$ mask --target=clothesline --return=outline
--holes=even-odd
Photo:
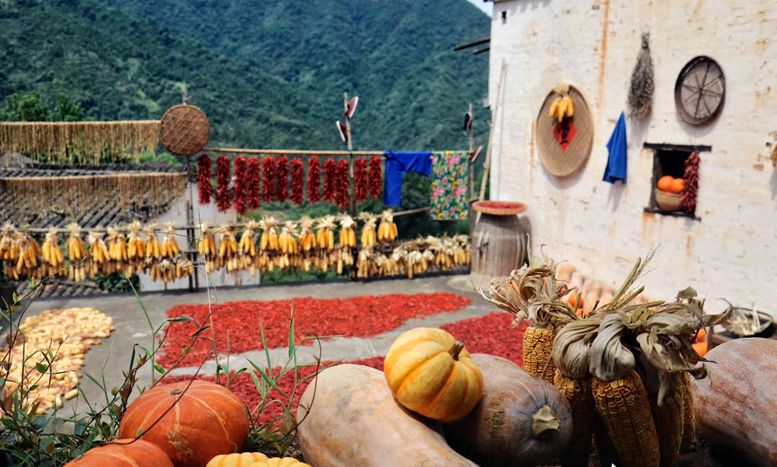
[[[323,150],[304,150],[282,149],[251,149],[229,148],[204,148],[201,152],[232,154],[246,154],[269,155],[286,155],[310,157],[311,156],[343,156],[366,157],[376,157],[374,156],[384,157],[386,151],[367,151]],[[456,150],[445,150],[443,151],[430,151],[433,152],[465,152],[471,155],[476,151]]]

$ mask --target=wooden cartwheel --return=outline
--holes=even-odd
[[[198,107],[186,104],[171,107],[163,116],[161,120],[160,141],[172,154],[190,156],[202,150],[208,142],[210,137],[210,124],[204,112]]]
[[[479,213],[479,217],[472,231],[472,251],[471,272],[473,276],[491,277],[508,276],[511,271],[524,265],[527,259],[527,232],[517,215],[524,212],[528,207],[522,202],[478,201],[473,204],[473,210]]]
[[[567,177],[580,170],[585,164],[591,154],[593,138],[593,123],[591,114],[584,97],[578,89],[570,85],[559,85],[547,95],[539,111],[535,126],[535,136],[541,162],[547,171],[556,177]],[[565,151],[554,136],[554,126],[559,123],[548,114],[553,101],[560,95],[558,90],[566,91],[574,105],[574,115],[571,119],[575,129],[575,133]]]

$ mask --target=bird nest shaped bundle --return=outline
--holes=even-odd
[[[210,137],[210,124],[205,114],[200,108],[186,104],[171,107],[162,117],[160,138],[163,145],[173,154],[190,156],[202,150],[208,142]]]

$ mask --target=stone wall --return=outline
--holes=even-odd
[[[652,297],[669,298],[690,283],[711,300],[722,296],[740,305],[755,304],[777,310],[770,296],[777,285],[777,171],[769,160],[777,139],[777,18],[772,1],[576,0],[516,0],[495,2],[491,35],[489,97],[492,112],[499,104],[494,132],[491,199],[527,201],[535,248],[544,243],[555,258],[571,260],[584,274],[614,283],[624,277],[636,257],[659,245],[653,271],[644,280]],[[593,151],[584,169],[567,179],[557,179],[544,171],[536,150],[533,123],[548,92],[557,82],[570,82],[584,93],[594,119]],[[650,199],[653,153],[643,148],[644,142],[712,146],[712,151],[702,153],[697,211],[700,221],[643,212]],[[628,124],[628,184],[611,185],[601,181],[607,160],[606,143],[621,111],[626,110],[627,93],[643,30],[649,32],[656,86],[652,116],[645,122]],[[723,68],[726,81],[726,98],[723,111],[714,123],[695,128],[681,121],[675,109],[674,88],[678,75],[687,62],[699,55],[711,56]],[[506,79],[501,102],[496,102],[498,80],[503,61],[506,65]]]

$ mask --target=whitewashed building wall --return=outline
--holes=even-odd
[[[758,304],[777,310],[772,298],[777,286],[777,171],[769,160],[777,139],[777,16],[774,0],[728,1],[724,0],[516,0],[495,2],[491,32],[489,101],[492,111],[499,105],[494,133],[491,199],[527,201],[535,248],[544,243],[555,258],[570,260],[585,274],[613,284],[623,278],[635,259],[654,245],[660,245],[653,272],[643,279],[652,297],[671,298],[677,290],[691,284],[710,299],[723,297],[742,305]],[[564,180],[546,173],[537,154],[533,124],[548,92],[560,81],[575,85],[585,95],[594,120],[593,153],[582,171]],[[712,151],[701,153],[697,215],[700,221],[643,212],[650,198],[653,154],[642,147],[644,142],[712,146]],[[656,84],[652,116],[645,123],[628,123],[628,184],[614,186],[601,181],[607,160],[606,143],[626,102],[631,74],[640,46],[641,32],[649,32]],[[679,120],[674,101],[674,84],[684,65],[699,54],[714,58],[726,74],[726,102],[718,119],[705,127],[693,127]],[[498,80],[503,61],[507,67],[502,102],[496,102]]]

